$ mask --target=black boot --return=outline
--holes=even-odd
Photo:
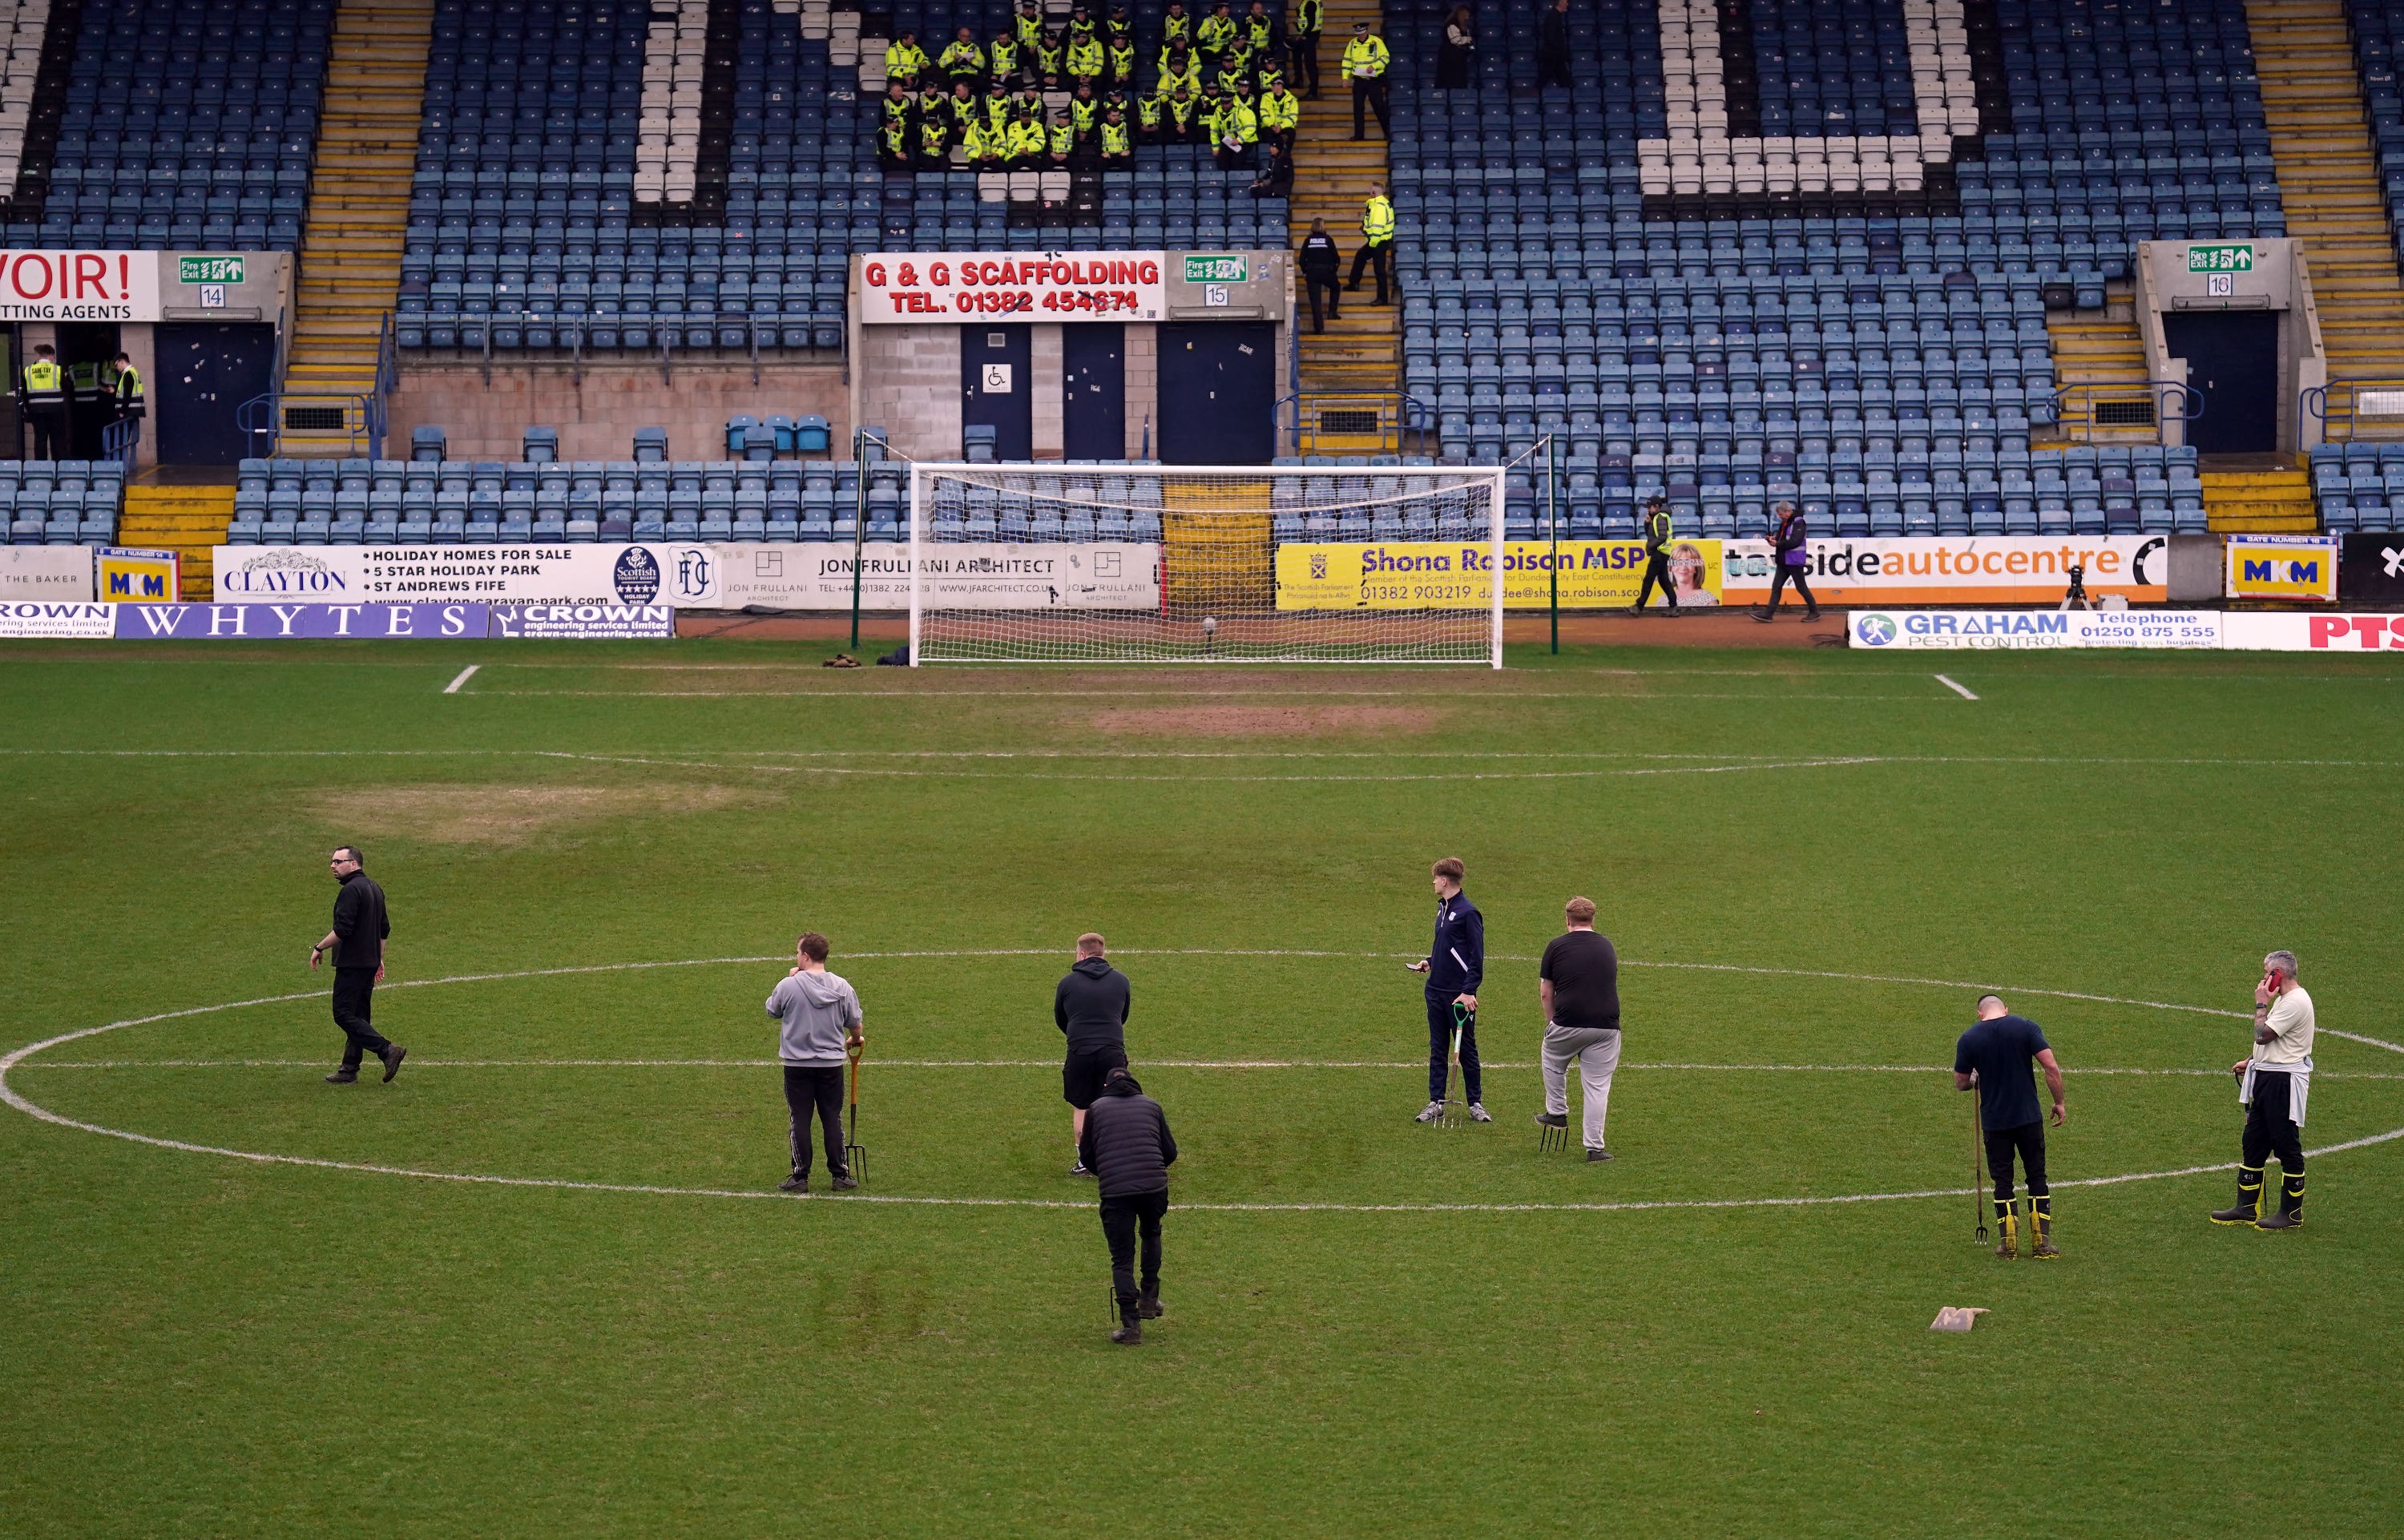
[[[2034,1259],[2044,1260],[2057,1259],[2062,1255],[2052,1241],[2052,1218],[2049,1196],[2033,1196],[2030,1200],[2031,1233],[2034,1243],[2030,1254]]]
[[[2283,1179],[2280,1211],[2274,1215],[2266,1216],[2257,1221],[2257,1229],[2283,1229],[2301,1226],[2301,1208],[2303,1197],[2304,1177],[2299,1173],[2285,1173]]]
[[[2228,1225],[2255,1225],[2258,1217],[2263,1174],[2263,1168],[2250,1168],[2240,1164],[2237,1202],[2230,1208],[2211,1212],[2209,1216],[2214,1223]]]
[[[1143,1339],[1137,1302],[1130,1301],[1120,1304],[1122,1326],[1110,1337],[1113,1343],[1124,1345],[1139,1345]]]
[[[1164,1312],[1158,1297],[1158,1285],[1156,1281],[1139,1293],[1137,1307],[1138,1317],[1142,1320],[1155,1320],[1161,1318]]]

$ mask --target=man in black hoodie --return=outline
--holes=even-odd
[[[1082,1154],[1088,1112],[1111,1071],[1127,1066],[1123,1029],[1130,1010],[1131,992],[1128,979],[1106,962],[1104,937],[1090,931],[1077,940],[1078,960],[1055,988],[1055,1019],[1067,1039],[1062,1094],[1072,1109],[1072,1137],[1080,1145],[1080,1156],[1070,1175],[1093,1175]]]
[[[1080,1166],[1092,1168],[1099,1179],[1101,1222],[1111,1259],[1112,1280],[1122,1325],[1111,1335],[1114,1342],[1131,1346],[1141,1342],[1140,1321],[1160,1318],[1161,1222],[1168,1205],[1167,1170],[1179,1154],[1161,1106],[1146,1095],[1126,1068],[1111,1070],[1086,1118],[1080,1141]],[[1140,1289],[1134,1267],[1139,1226],[1142,1243]]]

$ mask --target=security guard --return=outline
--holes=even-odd
[[[979,115],[969,121],[964,128],[961,138],[961,147],[969,165],[976,170],[999,170],[1004,159],[1004,147],[993,129],[983,116]]]
[[[1108,46],[1108,61],[1111,79],[1116,84],[1131,88],[1135,85],[1138,67],[1138,54],[1131,37],[1123,38],[1113,37]]]
[[[1310,99],[1318,99],[1320,90],[1319,47],[1324,21],[1324,0],[1299,0],[1294,11],[1291,50],[1299,63],[1300,72],[1307,77],[1307,94]]]
[[[950,141],[950,119],[947,112],[939,103],[938,107],[924,116],[920,123],[918,164],[920,170],[941,170],[946,165]]]
[[[1017,110],[1023,114],[1031,114],[1041,126],[1046,110],[1040,86],[1031,82],[1024,88],[1015,101]]]
[[[882,107],[881,126],[888,128],[899,121],[907,130],[915,106],[902,81],[900,77],[891,77]]]
[[[1340,318],[1340,252],[1322,219],[1314,219],[1308,235],[1300,249],[1297,265],[1304,279],[1312,314],[1314,333],[1324,333],[1324,320]],[[1323,290],[1327,306],[1322,318],[1321,300]]]
[[[113,391],[104,386],[100,361],[88,359],[70,365],[68,372],[71,399],[70,417],[72,455],[84,455],[95,441],[99,427],[113,415]]]
[[[1243,24],[1243,33],[1250,47],[1256,55],[1264,55],[1268,52],[1279,35],[1277,21],[1269,13],[1264,0],[1253,0]]]
[[[1055,119],[1049,134],[1049,148],[1053,165],[1056,168],[1068,166],[1077,147],[1077,138],[1069,112],[1064,108],[1055,113]]]
[[[1382,39],[1370,34],[1366,20],[1354,22],[1354,36],[1343,55],[1343,70],[1352,84],[1354,117],[1353,141],[1365,138],[1364,107],[1374,108],[1382,134],[1391,137],[1386,91],[1386,77],[1391,62],[1390,50]]]
[[[928,57],[916,42],[915,31],[904,27],[885,50],[884,61],[888,80],[911,90],[929,66]]]
[[[1221,91],[1232,94],[1239,86],[1248,87],[1252,83],[1252,63],[1249,48],[1239,37],[1220,55],[1220,64],[1215,76],[1215,82]]]
[[[1065,43],[1057,30],[1041,34],[1032,53],[1035,70],[1046,89],[1057,89],[1064,68]]]
[[[1198,95],[1202,88],[1198,63],[1192,53],[1181,46],[1172,44],[1169,49],[1164,50],[1160,63],[1159,87],[1165,92],[1171,92],[1181,84],[1190,92]]]
[[[929,123],[948,129],[953,121],[950,92],[939,77],[929,75],[924,80],[916,104],[916,118],[921,130]]]
[[[113,363],[116,420],[119,422],[140,422],[147,414],[147,404],[143,379],[127,353],[119,352]]]
[[[1181,0],[1170,0],[1163,19],[1164,51],[1181,46],[1190,46],[1193,40],[1193,18],[1186,13]]]
[[[1019,64],[1018,46],[1011,29],[999,29],[995,34],[989,49],[993,84],[996,90],[1006,90],[1009,82],[1017,75]]]
[[[1101,104],[1094,94],[1089,83],[1081,81],[1069,105],[1077,143],[1081,146],[1087,146],[1093,143],[1099,119]]]
[[[38,461],[61,458],[65,448],[68,410],[68,385],[65,371],[56,362],[54,348],[49,343],[36,344],[35,360],[21,371],[19,391],[20,413],[32,428],[35,447],[33,457]]]
[[[959,144],[968,125],[983,119],[985,110],[982,102],[968,80],[962,79],[955,83],[952,95],[945,101],[953,144]]]
[[[1106,112],[1100,127],[1100,149],[1101,162],[1105,168],[1132,166],[1132,135],[1117,109],[1113,108]]]
[[[986,61],[984,51],[975,42],[971,29],[964,24],[957,29],[955,41],[945,49],[939,63],[943,72],[954,81],[981,84],[986,71]]]
[[[905,109],[901,115],[888,114],[880,132],[879,151],[880,166],[888,173],[907,173],[914,169],[910,113]]]
[[[1013,25],[1017,44],[1023,55],[1032,56],[1045,35],[1039,0],[1023,0]]]
[[[1227,0],[1217,0],[1209,15],[1202,20],[1195,32],[1196,47],[1203,56],[1208,66],[1215,72],[1217,61],[1237,35],[1237,23],[1230,15]]]
[[[1223,167],[1229,169],[1250,169],[1256,165],[1260,121],[1249,83],[1239,83],[1223,105],[1219,128]]]
[[[1135,103],[1137,117],[1137,132],[1139,142],[1145,144],[1161,143],[1161,131],[1164,118],[1165,99],[1161,93],[1155,92],[1139,96]]]
[[[1643,533],[1646,562],[1638,597],[1629,612],[1642,615],[1656,581],[1672,616],[1680,611],[1675,590],[1670,576],[1668,548],[1674,538],[1673,519],[1665,498],[1656,496],[1648,499]]]
[[[1261,129],[1277,142],[1285,146],[1290,151],[1293,146],[1297,131],[1300,101],[1279,79],[1268,87],[1259,100],[1258,111]]]
[[[1195,99],[1189,86],[1180,82],[1165,105],[1167,120],[1164,131],[1165,142],[1188,144],[1193,143],[1200,119],[1200,105]]]
[[[1371,194],[1366,202],[1361,226],[1364,241],[1352,261],[1347,288],[1349,292],[1359,292],[1363,264],[1373,266],[1377,283],[1374,304],[1388,304],[1391,245],[1396,227],[1395,212],[1382,184],[1373,184]]]
[[[1022,107],[1011,125],[1009,146],[1013,170],[1041,170],[1048,145],[1048,138],[1039,114],[1028,112]]]
[[[1066,55],[1066,66],[1069,75],[1082,85],[1098,82],[1108,67],[1106,51],[1090,28],[1082,28],[1072,33]]]
[[[1136,44],[1136,33],[1127,7],[1124,4],[1112,4],[1103,27],[1103,35],[1107,44],[1114,49],[1122,43],[1132,49]]]

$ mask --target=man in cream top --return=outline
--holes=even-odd
[[[2248,1109],[2243,1133],[2237,1204],[2210,1215],[2214,1222],[2275,1230],[2299,1227],[2304,1189],[2304,1157],[2300,1141],[2313,1067],[2313,1003],[2298,980],[2298,960],[2291,951],[2278,950],[2264,958],[2264,977],[2256,989],[2253,1017],[2254,1051],[2231,1068],[2241,1084],[2241,1100]],[[2279,1212],[2265,1216],[2260,1211],[2266,1162],[2274,1154],[2284,1169]]]

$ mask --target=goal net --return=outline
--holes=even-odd
[[[911,662],[1457,663],[1501,666],[1505,473],[1499,468],[1370,467],[1201,468],[965,463],[913,466],[909,520]]]

